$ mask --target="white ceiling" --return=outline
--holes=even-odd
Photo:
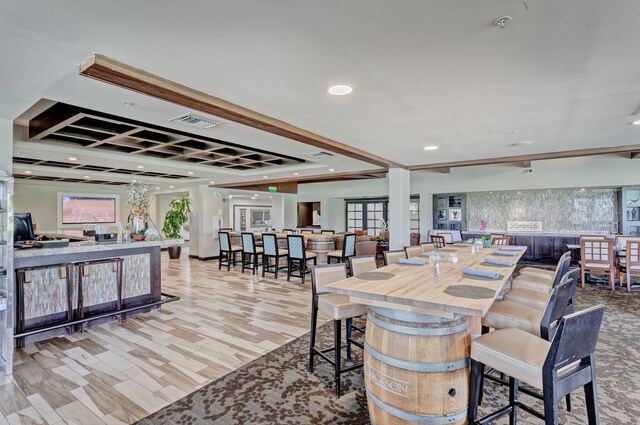
[[[525,0],[420,0],[392,1],[372,0],[204,1],[178,2],[165,0],[20,2],[1,0],[0,5],[0,117],[14,119],[43,97],[164,126],[185,129],[166,120],[187,111],[179,107],[78,76],[78,64],[97,52],[347,144],[406,165],[640,143],[640,128],[628,125],[640,104],[640,2],[625,0]],[[318,149],[228,122],[220,128],[197,133],[291,155],[305,155]],[[328,166],[344,171],[372,168],[369,164],[341,157],[318,168],[299,171],[301,175],[325,172]],[[340,83],[353,85],[354,93],[336,98],[325,93],[328,86]],[[503,30],[491,24],[495,18],[508,13],[514,20]],[[225,181],[254,180],[246,174],[219,177]],[[424,152],[424,145],[440,145],[439,151]],[[122,100],[134,101],[135,108],[123,108]],[[535,143],[514,148],[513,143],[529,140]]]

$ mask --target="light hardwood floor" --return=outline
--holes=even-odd
[[[251,277],[250,272],[241,275],[239,268],[230,272],[217,270],[217,262],[189,260],[183,251],[182,260],[170,260],[163,252],[162,277],[163,291],[183,297],[180,301],[167,304],[160,310],[130,318],[122,323],[113,322],[95,327],[84,333],[59,337],[29,345],[16,353],[14,372],[10,378],[0,377],[0,424],[76,424],[83,425],[132,423],[196,390],[231,371],[308,332],[311,300],[309,279],[302,287],[299,279],[293,278],[290,284],[282,276],[277,280]]]

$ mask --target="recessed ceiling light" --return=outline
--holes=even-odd
[[[257,198],[255,197],[251,197],[252,200],[255,200]]]
[[[215,181],[211,181],[209,182],[211,185],[215,184]]]
[[[274,196],[269,196],[269,199],[272,199],[273,197]]]
[[[155,190],[160,190],[160,187],[155,187]]]
[[[32,171],[27,170],[23,172],[26,174],[32,174]]]
[[[76,161],[77,159],[77,157],[68,157],[68,160],[72,161]]]
[[[336,171],[335,170],[334,168],[331,168],[327,171],[332,172]]]
[[[137,168],[140,169],[144,169],[144,166],[142,165],[138,165]]]
[[[351,86],[345,85],[334,85],[328,89],[328,92],[333,95],[337,96],[341,96],[350,94],[353,90]]]
[[[175,187],[172,185],[168,187],[171,189],[172,189]]]
[[[193,171],[189,171],[188,173],[189,175],[193,175],[195,173]]]
[[[582,191],[583,191],[587,190],[584,188],[579,189]]]
[[[534,141],[528,140],[524,141],[522,141],[513,143],[512,146],[525,146],[530,145],[534,143]]]
[[[132,183],[136,183],[138,181],[136,179],[132,179],[131,181]]]
[[[635,120],[637,121],[633,121],[632,124],[635,125],[640,126],[640,120]]]
[[[255,197],[256,197],[260,196],[257,194],[252,195]]]
[[[293,174],[294,176],[298,176],[300,174],[298,172],[294,172]]]
[[[426,151],[430,151],[439,149],[439,146],[433,145],[428,145],[430,146],[425,146],[423,149]]]
[[[90,176],[84,175],[86,176],[83,176],[84,179],[90,179]]]
[[[269,177],[265,175],[262,176],[263,179],[267,179]]]

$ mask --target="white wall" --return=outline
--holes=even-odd
[[[126,202],[126,186],[106,186],[89,184],[46,182],[34,182],[22,180],[17,180],[15,185],[14,202],[14,212],[30,212],[36,223],[39,232],[46,231],[57,231],[57,217],[58,213],[57,200],[57,194],[60,192],[86,194],[111,194],[120,196],[118,219],[126,226],[129,208]],[[81,224],[77,229],[82,229]]]
[[[524,169],[510,164],[453,168],[450,174],[423,171],[411,173],[410,194],[420,194],[420,207],[422,240],[426,240],[426,231],[432,228],[432,196],[437,193],[566,188],[575,187],[617,187],[631,185],[640,185],[640,160],[632,160],[626,155],[608,155],[540,161],[532,162],[532,173],[526,173]],[[296,202],[307,201],[317,201],[321,202],[323,228],[333,228],[337,231],[343,231],[345,224],[344,199],[349,198],[389,196],[388,179],[369,180],[306,184],[299,185]]]
[[[4,170],[11,174],[12,170],[13,135],[13,125],[12,121],[4,119],[0,119],[0,171]]]

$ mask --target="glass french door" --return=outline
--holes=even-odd
[[[384,200],[359,200],[357,201],[347,201],[347,208],[346,227],[348,232],[354,232],[357,230],[366,230],[368,235],[374,236],[378,236],[383,229],[387,218],[388,201]]]

